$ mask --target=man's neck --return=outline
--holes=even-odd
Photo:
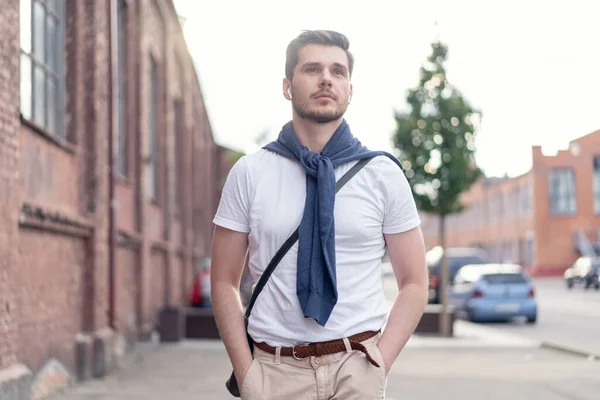
[[[299,141],[303,145],[313,152],[317,153],[321,153],[324,148],[342,122],[342,118],[328,123],[318,123],[304,119],[302,119],[295,117],[293,120],[293,127]]]

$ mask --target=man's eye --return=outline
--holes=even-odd
[[[315,67],[311,67],[307,69],[307,72],[312,73],[317,73],[318,71],[319,70]]]
[[[336,70],[333,72],[337,75],[344,75],[344,71],[342,70]]]

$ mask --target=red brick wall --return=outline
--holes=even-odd
[[[43,132],[19,121],[19,47],[18,2],[0,0],[0,117],[0,283],[0,368],[22,361],[36,373],[51,358],[57,359],[73,373],[75,365],[75,341],[77,336],[101,337],[110,323],[109,248],[109,191],[108,136],[111,131],[109,50],[109,2],[90,0],[66,0],[65,68],[67,73],[65,122],[67,141],[54,140]],[[209,254],[212,229],[211,220],[215,206],[215,146],[198,81],[172,4],[167,1],[129,0],[127,14],[128,45],[127,92],[128,176],[117,179],[115,185],[117,247],[115,251],[114,279],[115,329],[129,343],[146,336],[155,326],[157,313],[167,302],[178,305],[185,304],[192,281],[193,260]],[[155,203],[148,200],[146,194],[148,123],[148,57],[152,52],[159,63],[159,200]],[[175,131],[173,104],[175,98],[183,104],[181,152],[173,155]],[[175,202],[175,179],[179,188],[179,201]],[[180,176],[175,173],[176,160],[181,163]]]
[[[29,229],[21,229],[19,249],[21,255],[17,279],[12,283],[19,288],[17,298],[19,309],[19,358],[34,371],[38,371],[48,359],[54,358],[60,361],[72,371],[74,367],[73,352],[73,340],[81,328],[83,312],[83,285],[84,275],[81,267],[85,262],[85,241],[80,238]]]
[[[536,242],[536,268],[545,274],[562,271],[573,263],[579,255],[575,247],[574,235],[579,230],[589,233],[597,231],[600,227],[600,216],[594,214],[593,203],[594,199],[593,184],[593,160],[594,156],[600,155],[600,131],[597,131],[571,143],[580,145],[578,154],[568,150],[564,150],[553,156],[544,156],[539,147],[534,147],[533,152],[535,181],[536,215],[536,228],[535,232]],[[572,168],[575,176],[577,211],[574,215],[559,216],[551,214],[548,193],[548,175],[550,170],[557,167],[563,167]]]
[[[139,295],[140,295],[139,279],[139,262],[137,249],[133,248],[124,248],[122,247],[117,250],[117,256],[116,261],[117,265],[115,277],[116,283],[116,303],[118,306],[116,311],[117,329],[123,336],[127,344],[133,344],[137,339],[139,308],[141,307]]]
[[[20,193],[24,212],[20,224],[20,234],[17,248],[21,254],[18,271],[12,277],[12,286],[19,288],[16,300],[20,310],[17,321],[19,326],[18,358],[36,373],[51,358],[58,360],[72,372],[75,366],[75,338],[81,332],[92,334],[107,326],[107,204],[107,158],[106,137],[108,126],[108,45],[106,33],[108,20],[106,3],[90,1],[83,2],[67,0],[65,58],[67,78],[65,120],[67,140],[54,139],[43,131],[26,123],[19,128],[20,168]],[[12,208],[16,216],[21,212],[21,203]],[[18,102],[13,102],[13,110],[19,110]],[[18,55],[13,58],[18,64]]]
[[[159,249],[153,249],[151,254],[150,275],[150,292],[148,297],[149,301],[147,304],[146,314],[149,318],[148,322],[155,323],[157,322],[157,312],[166,302],[167,280],[166,276],[167,270],[166,259],[166,255],[164,251]]]
[[[19,7],[18,2],[10,0],[0,0],[0,68],[0,129],[0,317],[0,369],[17,362],[18,318],[19,310],[15,300],[15,293],[17,289],[13,284],[14,276],[19,267],[19,255],[18,251],[19,235],[17,222],[20,199],[18,187],[20,155],[20,151],[18,134],[19,130],[19,118],[17,105],[19,97],[19,42],[18,38],[19,26],[18,19]]]
[[[501,179],[485,186],[483,181],[474,185],[463,197],[466,205],[479,204],[480,208],[476,217],[479,222],[473,227],[472,218],[465,215],[450,216],[447,229],[447,242],[449,247],[480,244],[487,248],[502,243],[512,243],[513,261],[519,261],[517,250],[519,241],[533,236],[534,251],[531,272],[537,275],[559,275],[576,260],[579,254],[575,247],[574,234],[581,229],[594,240],[596,235],[589,233],[597,232],[600,227],[600,216],[595,214],[593,208],[594,195],[593,188],[593,158],[600,154],[600,131],[596,131],[572,142],[570,146],[579,145],[578,151],[564,150],[553,156],[544,156],[540,147],[533,147],[532,152],[533,167],[527,174],[511,179]],[[573,215],[556,216],[551,214],[548,189],[548,175],[550,170],[557,167],[565,167],[572,168],[575,174],[577,212]],[[517,187],[523,187],[527,184],[531,185],[531,212],[526,215],[516,215],[505,211],[500,217],[494,217],[485,213],[484,209],[490,207],[490,202],[500,196],[505,199]],[[424,234],[428,249],[438,244],[438,226],[436,217],[425,216],[423,226]]]
[[[514,203],[507,204],[507,200],[516,188],[520,189],[532,184],[531,174],[526,174],[513,179],[502,179],[494,183],[481,180],[476,183],[462,196],[462,200],[466,207],[465,213],[449,216],[446,225],[447,247],[468,246],[480,246],[485,248],[502,243],[508,242],[515,243],[520,239],[524,239],[533,226],[533,213],[519,214]],[[423,216],[423,228],[427,249],[439,245],[439,226],[436,216]],[[501,212],[493,212],[489,203],[501,197],[504,201]],[[518,261],[517,246],[513,244],[513,260]]]

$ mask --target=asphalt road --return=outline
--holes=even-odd
[[[509,322],[487,323],[481,323],[481,325],[537,341],[554,348],[564,348],[587,354],[593,354],[600,360],[600,291],[592,289],[585,290],[581,287],[576,287],[568,291],[561,278],[538,278],[535,282],[539,311],[537,324],[528,324],[522,320],[516,320]],[[388,276],[383,278],[384,290],[388,298],[392,298],[398,292],[393,276]]]
[[[527,324],[522,321],[515,321],[507,323],[493,323],[484,325],[508,332],[518,334],[533,339],[597,355],[600,359],[600,291],[592,289],[585,291],[581,286],[568,290],[560,278],[541,278],[535,280],[539,311],[537,324]]]

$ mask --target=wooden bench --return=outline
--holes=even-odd
[[[211,338],[220,339],[212,308],[174,307],[165,307],[159,312],[158,325],[158,331],[161,342],[177,342],[187,338],[197,339],[198,338]]]
[[[159,321],[159,332],[161,342],[176,342],[185,339],[220,339],[212,308],[172,307],[167,307],[160,312]],[[416,334],[428,334],[441,335],[440,315],[443,307],[439,304],[428,304],[425,309],[424,313],[415,330]],[[452,306],[448,306],[450,314],[450,336],[453,336],[453,329],[455,318],[454,312]]]
[[[414,333],[433,334],[441,334],[440,316],[443,308],[441,304],[428,304],[425,309],[424,313],[417,326]],[[455,318],[453,306],[448,305],[448,311],[450,314],[450,336],[453,336],[453,329]]]
[[[216,339],[220,339],[220,337],[214,316],[213,309],[211,308],[194,308],[189,307],[184,308],[185,318],[185,338],[192,339],[205,338]]]

